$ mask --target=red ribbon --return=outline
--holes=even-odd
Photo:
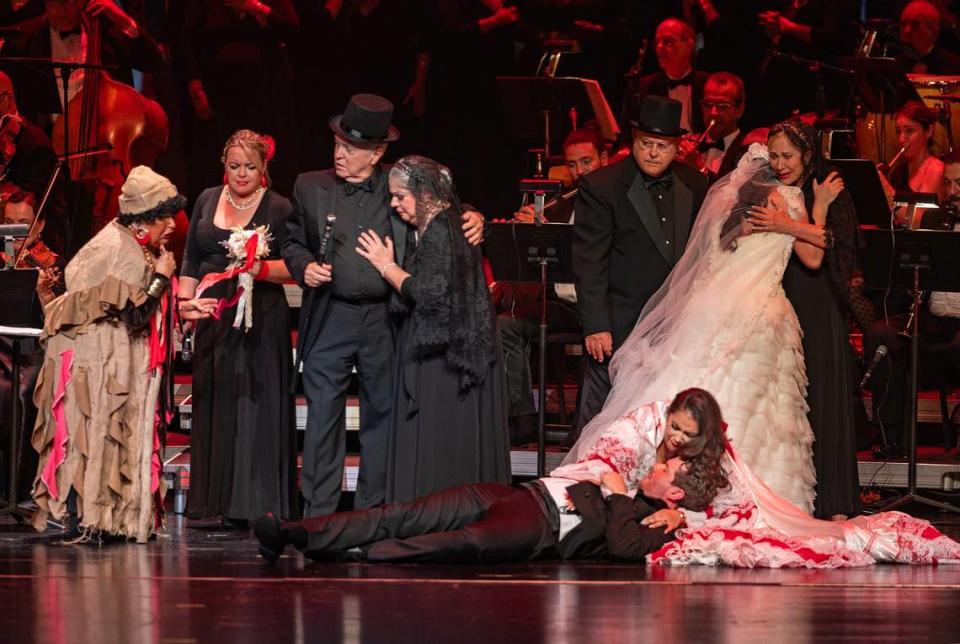
[[[241,273],[249,272],[256,260],[256,252],[259,240],[259,235],[255,232],[247,241],[245,245],[245,259],[243,265],[231,268],[226,271],[217,273],[208,273],[202,279],[196,291],[195,297],[199,298],[206,289],[219,282],[232,278]],[[218,304],[218,309],[224,301],[222,298]],[[225,306],[226,309],[233,304]]]

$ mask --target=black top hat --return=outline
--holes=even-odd
[[[632,127],[646,133],[668,137],[674,137],[681,136],[687,133],[686,129],[680,127],[682,104],[676,100],[660,96],[646,96],[634,95],[630,103],[631,107],[628,120]]]
[[[352,96],[343,114],[334,117],[329,120],[329,124],[333,131],[343,137],[352,141],[369,144],[376,144],[385,143],[397,140],[400,136],[398,130],[390,124],[392,119],[394,106],[390,101],[380,96],[372,94],[357,94]]]

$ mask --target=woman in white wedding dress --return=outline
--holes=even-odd
[[[663,399],[686,387],[699,387],[711,392],[719,403],[728,424],[728,436],[741,460],[775,492],[808,514],[813,510],[815,475],[812,459],[813,436],[806,414],[806,380],[799,323],[780,283],[787,261],[794,250],[804,263],[816,268],[824,255],[822,249],[787,235],[772,233],[751,233],[746,217],[753,207],[771,204],[797,220],[807,221],[801,189],[780,184],[772,170],[767,146],[753,144],[735,169],[712,187],[703,204],[684,255],[659,291],[649,301],[629,338],[613,357],[610,369],[613,388],[600,414],[588,424],[564,463],[573,462],[587,454],[605,428],[643,401]],[[823,211],[842,189],[842,181],[826,181],[816,188],[814,212]]]

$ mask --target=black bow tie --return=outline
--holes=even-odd
[[[650,177],[645,174],[642,175],[645,187],[648,191],[655,189],[665,191],[671,189],[673,182],[673,176],[671,172],[667,172],[656,178]]]
[[[368,178],[367,180],[357,183],[344,182],[344,188],[346,196],[351,196],[360,191],[371,193],[373,192],[373,184],[372,179]]]
[[[692,83],[692,79],[693,73],[687,75],[680,79],[675,80],[667,78],[668,89],[674,89],[681,85],[690,86]]]
[[[712,141],[704,141],[699,144],[699,151],[704,153],[708,152],[711,148],[715,148],[721,151],[725,151],[725,144],[723,139]]]

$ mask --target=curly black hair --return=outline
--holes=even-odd
[[[121,225],[128,226],[134,223],[148,223],[173,216],[185,207],[187,202],[186,198],[181,195],[176,195],[160,203],[152,209],[139,213],[118,214],[117,220]]]

